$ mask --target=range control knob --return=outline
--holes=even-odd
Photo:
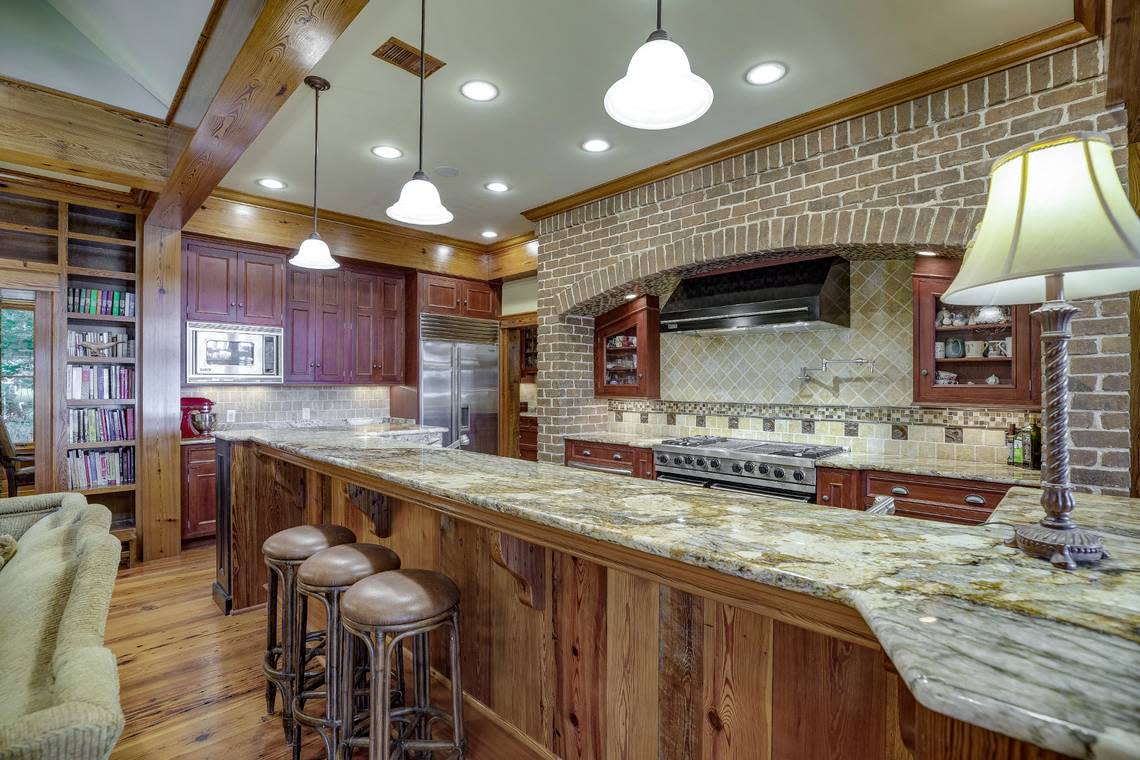
[[[703,458],[699,457],[696,460],[696,465],[702,467],[705,465],[705,461]]]
[[[740,463],[732,463],[732,471],[737,474],[741,473],[743,468]]]
[[[783,478],[785,475],[784,469],[778,467],[773,471],[773,475],[777,478]]]
[[[752,462],[748,462],[744,464],[744,470],[748,473],[752,473],[755,468]]]
[[[682,464],[682,458],[679,456],[674,456],[673,461],[674,465],[678,465],[678,466]]]
[[[800,470],[796,470],[793,474],[794,480],[798,481],[802,481],[806,478],[804,472]]]
[[[714,458],[709,461],[709,466],[715,469],[719,469],[721,464],[719,460]]]
[[[684,463],[687,465],[692,465],[694,461],[692,456],[690,456],[686,455],[685,457],[684,455]]]
[[[765,464],[759,465],[758,472],[761,474],[768,474],[769,470],[769,466]]]
[[[667,455],[662,454],[657,456],[657,460],[659,463],[666,464],[668,463],[669,459]]]

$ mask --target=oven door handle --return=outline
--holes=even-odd
[[[806,503],[810,502],[811,497],[805,494],[802,497],[772,493],[762,490],[756,490],[745,487],[734,487],[717,483],[711,483],[709,487],[716,490],[722,490],[749,495],[762,496],[774,499],[799,503]]]
[[[679,477],[670,476],[669,474],[658,474],[655,480],[677,484],[693,486],[694,487],[710,487],[708,482],[698,478],[691,479],[687,479]]]

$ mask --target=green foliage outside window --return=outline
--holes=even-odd
[[[32,442],[34,425],[34,313],[31,309],[5,306],[0,307],[0,416],[4,420],[13,443],[19,444]]]

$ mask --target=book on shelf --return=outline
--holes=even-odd
[[[67,456],[69,488],[82,490],[102,487],[133,484],[135,482],[134,455],[134,448],[125,448],[118,450],[81,451],[70,451]]]
[[[126,328],[97,330],[68,330],[67,339],[68,356],[77,358],[103,356],[122,358],[133,358],[135,354],[135,340],[130,337]],[[104,347],[98,350],[91,346]]]
[[[98,366],[74,365],[68,367],[66,382],[66,398],[70,400],[99,400],[134,399],[134,368],[126,366]]]
[[[93,443],[131,440],[135,439],[135,411],[133,407],[123,408],[78,408],[69,410],[68,443]]]
[[[131,317],[135,316],[136,302],[136,297],[134,293],[127,291],[70,287],[67,291],[67,306],[68,312],[73,313],[107,316],[120,316]]]

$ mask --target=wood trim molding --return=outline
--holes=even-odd
[[[147,216],[146,223],[170,229],[182,229],[286,100],[364,6],[367,0],[267,0],[243,45],[186,148],[182,153]]]
[[[138,212],[139,208],[133,194],[70,182],[5,168],[0,170],[0,192],[7,192],[34,197],[70,202],[127,212]]]
[[[1091,40],[1096,38],[1082,23],[1074,20],[1061,23],[1043,30],[845,99],[746,133],[522,212],[525,219],[536,221],[614,195],[851,119],[982,77]]]
[[[1128,139],[1130,143],[1140,142],[1140,3],[1136,0],[1117,0],[1111,4],[1112,15],[1108,49],[1108,78],[1106,101],[1109,105],[1125,103],[1127,114]]]
[[[500,329],[507,329],[525,327],[537,326],[538,322],[538,316],[537,312],[533,311],[502,316],[500,319]]]

